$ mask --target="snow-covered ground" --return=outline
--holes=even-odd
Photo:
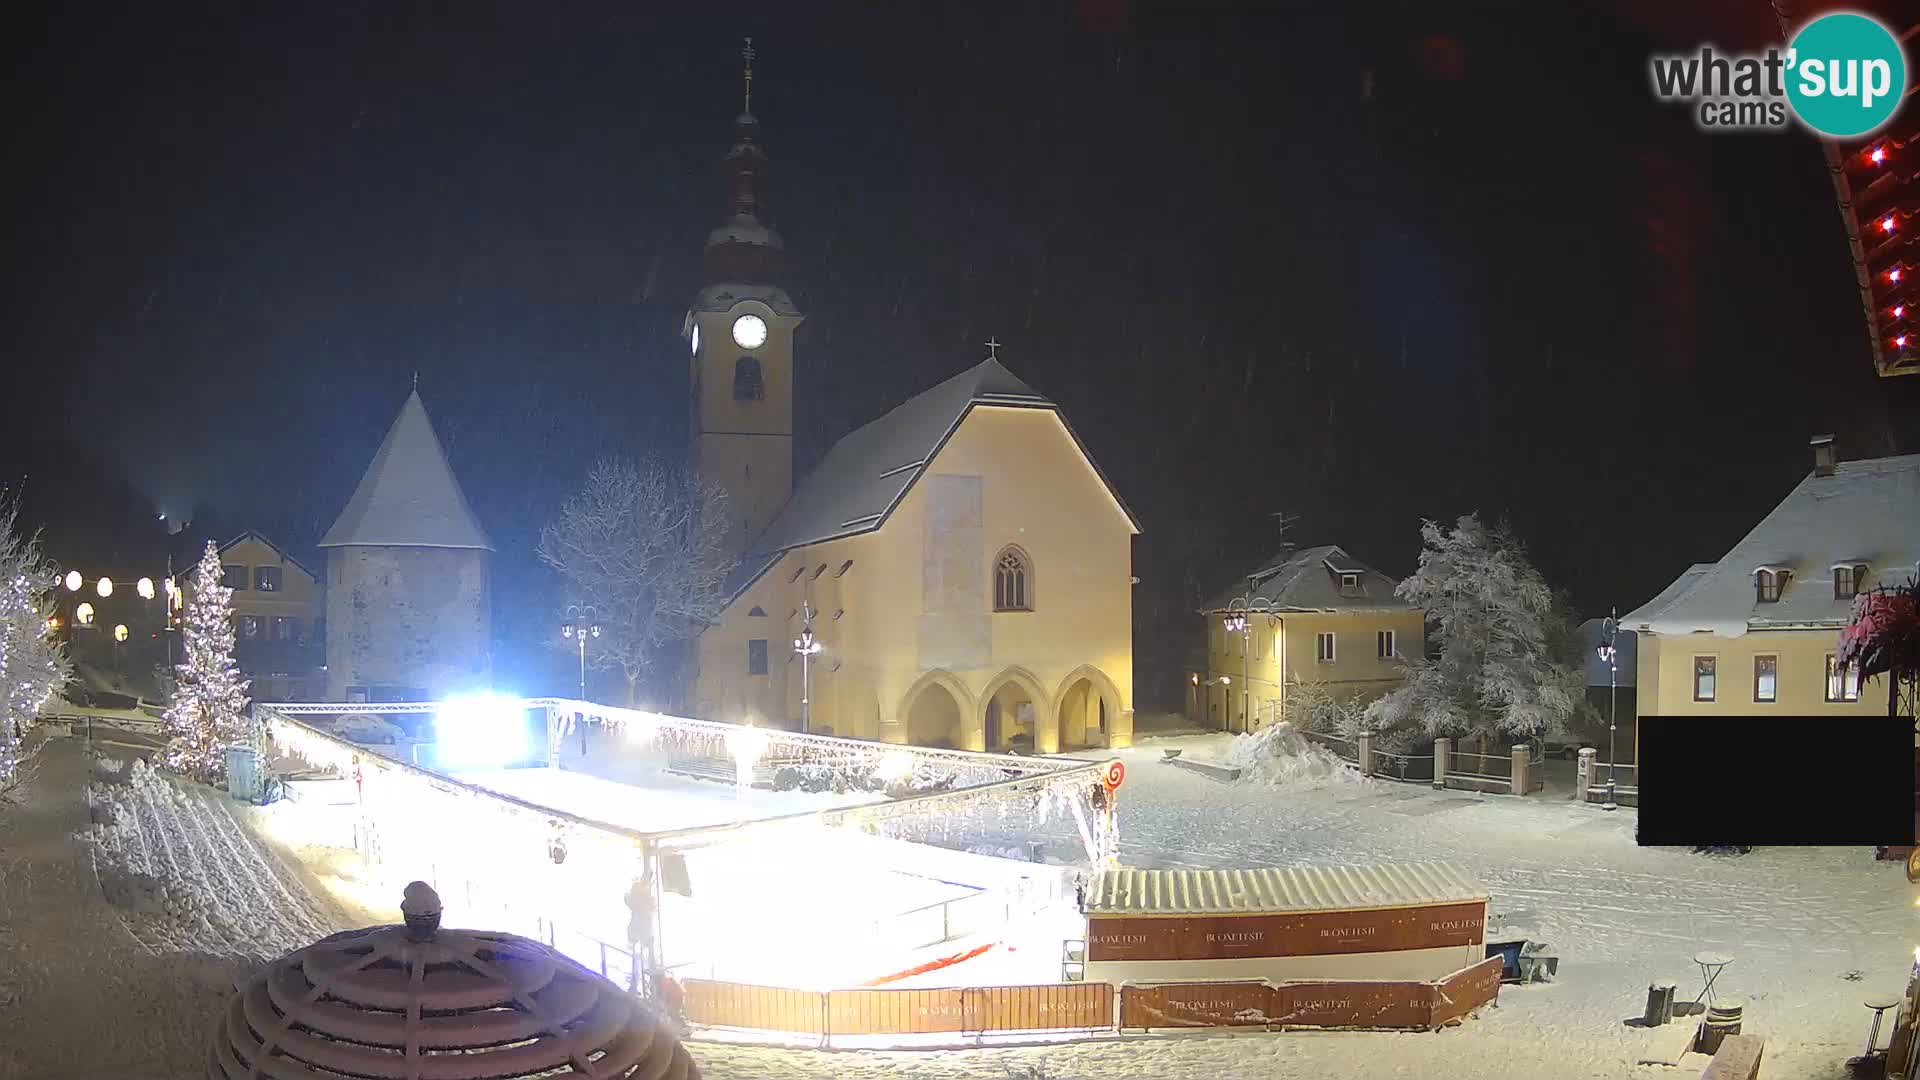
[[[1494,895],[1490,937],[1545,940],[1562,961],[1554,984],[1503,988],[1499,1006],[1440,1034],[1330,1033],[1208,1034],[934,1051],[827,1051],[701,1042],[694,1051],[704,1075],[715,1078],[1006,1078],[1215,1078],[1443,1077],[1486,1080],[1682,1077],[1687,1070],[1636,1065],[1651,1034],[1623,1022],[1640,1012],[1649,981],[1676,978],[1688,999],[1700,989],[1694,953],[1714,950],[1734,957],[1717,989],[1746,998],[1746,1025],[1770,1043],[1762,1075],[1773,1080],[1837,1080],[1865,1040],[1867,996],[1902,987],[1919,936],[1913,894],[1897,863],[1875,863],[1869,849],[1759,849],[1741,858],[1715,858],[1633,844],[1633,815],[1565,801],[1485,796],[1375,781],[1221,782],[1161,762],[1164,748],[1223,759],[1234,752],[1224,735],[1156,739],[1117,754],[1130,766],[1119,800],[1123,862],[1141,866],[1213,867],[1448,860],[1479,874]],[[119,909],[134,937],[81,917],[82,901],[34,907],[11,940],[0,932],[0,957],[35,973],[0,1010],[0,1030],[90,998],[86,986],[60,988],[60,978],[106,981],[165,955],[204,966],[207,954],[259,956],[297,945],[347,922],[352,873],[318,848],[263,841],[271,809],[252,811],[207,792],[151,777],[103,786],[117,825],[88,827],[83,802],[70,811],[72,833],[95,833],[106,876],[152,874],[162,887],[123,895]],[[156,1046],[180,1044],[181,1015],[202,1013],[210,1025],[219,1005],[204,978],[180,984],[189,998],[163,1009],[97,1002],[106,1023],[172,1025],[149,1033]],[[85,1024],[47,1029],[98,1070],[17,1072],[21,1076],[186,1075],[114,1070],[125,1056],[88,1056]],[[36,856],[58,871],[65,859],[91,860],[85,843],[43,845]],[[0,901],[56,874],[45,867],[0,883]],[[68,961],[80,933],[88,933],[88,962]],[[44,814],[25,822],[39,831],[62,818]],[[161,896],[160,910],[141,910],[140,897]]]
[[[837,794],[743,788],[669,773],[662,769],[631,770],[618,781],[572,769],[526,768],[458,771],[450,774],[465,782],[585,818],[644,832],[660,832],[792,814],[801,814],[879,800],[884,797],[870,793]]]

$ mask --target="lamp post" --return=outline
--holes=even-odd
[[[1609,749],[1607,795],[1603,808],[1610,811],[1617,810],[1616,792],[1617,670],[1617,607],[1603,623],[1602,632],[1602,642],[1596,650],[1600,659],[1608,664],[1610,678]]]
[[[803,625],[800,637],[794,640],[794,650],[800,657],[803,668],[802,699],[802,732],[810,732],[810,668],[811,658],[823,651],[823,646],[814,638],[812,626],[814,611],[809,603],[803,603]]]
[[[583,703],[587,701],[585,685],[585,648],[589,637],[598,638],[601,634],[601,628],[597,622],[597,610],[591,605],[570,604],[566,609],[562,630],[563,637],[576,642],[578,659],[578,688],[579,700]],[[582,754],[586,753],[585,717],[582,713],[580,727]]]
[[[173,614],[182,604],[181,593],[172,573],[172,563],[169,555],[167,574],[157,586],[153,578],[143,576],[132,582],[116,582],[106,575],[90,582],[78,570],[70,569],[60,578],[60,583],[76,602],[69,628],[73,630],[93,627],[99,614],[92,603],[78,600],[83,591],[89,591],[103,601],[113,597],[119,588],[130,587],[141,600],[146,602],[161,601],[163,613],[161,631],[167,646],[168,670],[173,671]],[[122,623],[114,627],[114,639],[118,645],[124,645],[131,633]],[[121,658],[120,648],[115,649],[116,669]]]

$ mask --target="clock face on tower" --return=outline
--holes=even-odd
[[[732,335],[737,345],[748,350],[759,348],[767,340],[767,327],[763,320],[757,316],[749,314],[740,316],[733,324]]]

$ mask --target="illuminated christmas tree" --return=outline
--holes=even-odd
[[[50,698],[65,686],[70,665],[53,635],[51,595],[57,576],[41,555],[36,536],[21,533],[17,526],[17,504],[11,494],[0,498],[0,791],[14,783],[24,749],[23,739]]]
[[[232,590],[222,584],[222,568],[216,547],[210,541],[192,575],[182,626],[183,662],[177,666],[177,688],[166,716],[170,737],[164,758],[168,768],[210,783],[223,775],[226,746],[251,743],[246,680],[242,679],[233,657],[235,638],[230,605]]]

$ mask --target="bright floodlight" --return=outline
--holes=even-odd
[[[69,571],[64,580],[66,587],[69,591],[76,592],[82,587],[83,579],[78,571]]]
[[[76,609],[75,614],[77,623],[84,626],[92,624],[94,619],[94,608],[92,604],[87,602],[82,602]]]
[[[110,578],[104,577],[99,579],[96,587],[99,596],[103,598],[110,597],[113,591],[113,584]]]
[[[525,704],[519,699],[491,693],[478,693],[453,697],[442,702],[435,715],[438,760],[443,764],[457,767],[476,768],[497,767],[526,758],[531,749]]]
[[[153,581],[150,577],[141,577],[136,584],[136,591],[141,598],[150,600],[155,597],[155,587]]]
[[[915,767],[914,755],[908,751],[891,751],[882,757],[875,771],[874,777],[884,782],[904,781],[912,777]]]

